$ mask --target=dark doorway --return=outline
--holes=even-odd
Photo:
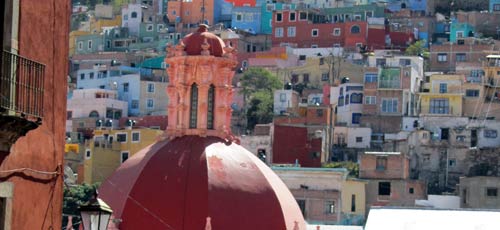
[[[473,129],[475,130],[471,130],[471,147],[477,147],[477,130]]]
[[[442,128],[441,131],[441,140],[448,140],[449,138],[449,128]]]

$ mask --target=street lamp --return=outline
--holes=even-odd
[[[85,230],[106,230],[109,222],[111,218],[112,210],[106,203],[97,197],[98,195],[97,190],[94,190],[94,194],[88,203],[84,205],[81,205],[79,209],[81,214],[82,222],[83,226]]]

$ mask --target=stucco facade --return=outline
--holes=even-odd
[[[500,179],[496,177],[478,176],[476,177],[461,177],[458,185],[459,189],[460,201],[460,207],[463,208],[488,209],[496,209],[500,208],[500,201],[498,191],[500,188]]]
[[[125,129],[108,129],[110,130],[100,129],[95,130],[93,139],[88,140],[85,144],[83,153],[84,157],[83,166],[84,170],[83,182],[89,184],[105,181],[104,180],[109,176],[124,162],[140,150],[151,144],[157,140],[157,137],[163,134],[162,130],[139,128],[133,129],[127,128]]]

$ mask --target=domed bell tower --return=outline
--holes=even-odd
[[[237,64],[234,48],[225,45],[221,38],[208,31],[208,26],[202,24],[195,33],[188,35],[175,47],[167,45],[167,55],[165,62],[169,64],[168,71],[170,81],[167,90],[170,100],[168,108],[168,124],[166,133],[169,139],[186,135],[215,136],[229,140],[234,140],[230,130],[231,118],[231,106],[233,93],[232,82],[234,75],[234,69]]]

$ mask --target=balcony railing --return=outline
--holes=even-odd
[[[33,116],[37,118],[43,118],[43,103],[44,83],[45,65],[6,51],[2,51],[0,58],[1,65],[0,68],[0,106],[1,110],[6,110],[10,112],[19,113],[23,115]]]

